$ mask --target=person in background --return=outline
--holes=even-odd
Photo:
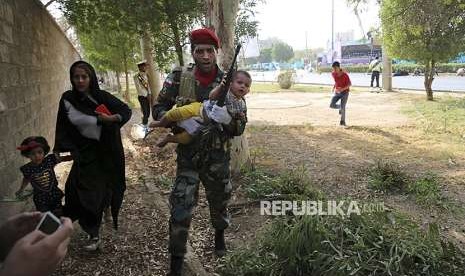
[[[371,71],[371,82],[370,87],[373,88],[374,81],[376,80],[376,84],[377,92],[378,94],[380,92],[379,77],[380,79],[381,66],[382,64],[377,55],[373,61],[372,60],[369,66],[369,70]]]
[[[346,126],[345,118],[346,114],[346,105],[348,100],[349,92],[351,84],[351,81],[347,73],[342,70],[340,63],[336,61],[332,65],[332,76],[335,82],[332,91],[334,94],[331,100],[330,107],[334,109],[338,109],[341,116],[340,123],[341,126]],[[340,100],[340,104],[336,103]]]
[[[147,126],[149,117],[151,112],[151,93],[149,85],[146,71],[148,67],[147,61],[142,61],[137,64],[139,72],[134,75],[134,81],[135,85],[138,95],[138,100],[140,104],[142,113],[143,114],[142,121],[142,126],[144,127],[144,131],[147,132],[148,128]]]

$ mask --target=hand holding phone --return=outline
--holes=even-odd
[[[52,212],[48,211],[42,217],[35,230],[39,230],[44,233],[48,235],[49,235],[55,232],[62,224],[61,222]]]

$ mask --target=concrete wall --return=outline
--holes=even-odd
[[[18,168],[28,161],[20,155],[16,148],[26,136],[41,135],[46,137],[53,147],[54,132],[58,102],[61,94],[70,87],[68,70],[71,64],[80,58],[78,53],[61,30],[52,17],[38,0],[0,0],[0,7],[0,152],[0,199],[4,197],[14,197],[14,191],[18,190],[22,177]],[[22,203],[0,203],[0,222],[7,216],[25,209],[32,208]]]

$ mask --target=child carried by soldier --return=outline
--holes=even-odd
[[[220,97],[225,84],[224,79],[223,82],[212,90],[209,96],[209,100],[204,101],[203,103],[195,102],[179,107],[174,108],[169,111],[162,117],[160,121],[153,121],[150,125],[151,128],[163,127],[167,127],[177,122],[179,126],[182,126],[182,121],[192,118],[201,123],[206,123],[211,119],[210,114],[217,101]],[[226,109],[233,119],[245,119],[247,110],[244,96],[249,93],[252,80],[250,75],[247,71],[239,70],[233,73],[232,81],[226,96],[225,103]],[[171,133],[158,141],[156,146],[163,147],[168,143],[174,143],[187,144],[191,142],[193,136],[196,135],[200,127],[199,123],[199,127],[189,130],[185,130],[180,133],[174,134]]]

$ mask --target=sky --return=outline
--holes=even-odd
[[[306,37],[305,33],[307,32],[307,42],[308,48],[325,47],[327,42],[331,37],[331,0],[268,0],[257,8],[257,13],[255,18],[259,21],[259,40],[271,37],[278,37],[290,45],[295,49],[305,49]],[[362,38],[362,33],[359,27],[357,19],[353,12],[347,5],[345,0],[334,0],[335,18],[335,32],[342,32],[350,30],[354,30],[355,39]],[[370,1],[372,2],[362,14],[362,23],[366,34],[370,27],[379,25],[378,10],[380,9],[375,5],[374,1]]]

